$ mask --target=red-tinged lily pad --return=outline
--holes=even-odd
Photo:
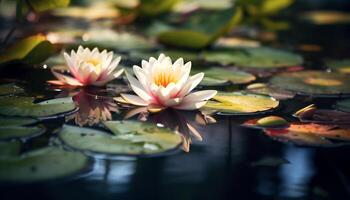
[[[327,139],[331,139],[341,141],[350,141],[350,128],[344,128],[334,125],[329,125],[310,123],[292,123],[288,128],[282,129],[265,129],[264,132],[269,136],[280,141],[287,142],[291,142],[299,145],[316,146],[333,146],[337,144]]]
[[[313,70],[309,70],[309,71],[289,72],[282,73],[277,75],[270,79],[270,83],[275,87],[296,92],[297,93],[302,95],[306,95],[330,97],[350,94],[350,80],[348,76],[344,74],[338,73],[332,73],[320,71]]]
[[[314,106],[309,106],[307,107],[302,109],[296,112],[295,116],[299,118],[300,121],[305,122],[309,122],[322,124],[339,125],[350,125],[350,113],[335,110],[327,109],[318,109]]]
[[[48,41],[47,40],[45,36],[38,34],[40,35],[36,35],[25,38],[17,42],[11,46],[5,49],[0,55],[0,64],[11,62],[22,62],[28,64],[37,64],[42,62],[48,58],[48,57],[54,53],[54,48],[52,44]]]

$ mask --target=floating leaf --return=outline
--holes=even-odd
[[[70,1],[71,0],[28,0],[28,2],[33,9],[37,12],[41,12],[57,8],[62,7],[66,7],[69,5]]]
[[[243,71],[234,70],[230,70],[222,68],[216,67],[212,67],[212,68],[201,70],[201,71],[205,73],[205,77],[200,84],[203,85],[221,85],[224,83],[230,82],[234,84],[241,84],[248,83],[255,80],[256,79],[254,75],[248,73]],[[197,70],[192,72],[197,73]]]
[[[3,126],[21,126],[33,124],[37,122],[38,122],[38,120],[31,118],[14,117],[4,117],[0,116],[0,127]]]
[[[165,128],[161,128],[151,124],[133,121],[108,121],[103,123],[113,132],[113,135],[102,131],[65,125],[63,127],[59,134],[59,137],[64,143],[73,148],[81,150],[99,153],[112,154],[135,155],[141,155],[161,153],[175,148],[181,144],[181,136]]]
[[[328,67],[332,70],[337,71],[343,73],[349,74],[350,72],[350,59],[346,59],[342,60],[335,61],[329,61],[326,63],[327,67]]]
[[[21,146],[21,142],[17,141],[5,141],[7,142],[1,141],[0,144],[0,160],[6,159],[6,158],[15,156],[19,155]]]
[[[19,41],[13,45],[6,49],[0,55],[0,64],[6,63],[12,61],[18,61],[29,64],[36,64],[40,63],[48,58],[54,51],[54,49],[52,45],[49,41],[47,41],[45,36],[38,34],[40,35],[36,35],[25,38]]]
[[[149,40],[141,36],[134,33],[128,32],[117,32],[111,29],[91,29],[83,35],[83,40],[85,40],[78,44],[81,45],[94,47],[98,47],[110,49],[115,49],[120,51],[134,49],[149,49],[154,47],[154,44]]]
[[[41,134],[45,132],[45,128],[44,128],[41,126],[28,127],[14,126],[4,126],[0,127],[0,139],[5,139],[20,138],[24,138],[33,137]]]
[[[276,116],[268,116],[263,118],[262,118],[257,121],[257,124],[261,126],[267,127],[272,126],[281,126],[286,125],[289,123],[286,120],[280,117]]]
[[[6,159],[0,160],[0,181],[5,182],[34,182],[62,178],[74,175],[78,173],[84,169],[88,164],[88,158],[81,154],[76,152],[68,152],[56,147],[48,147],[40,149],[31,151],[22,155],[18,157],[13,157]]]
[[[0,85],[0,93],[1,97],[3,95],[8,95],[19,94],[24,92],[24,90],[15,84],[13,83],[9,83],[11,84],[4,84]]]
[[[139,5],[138,10],[141,15],[142,16],[146,16],[153,17],[164,13],[170,10],[179,0],[140,0],[140,4]]]
[[[213,112],[218,112],[218,114],[229,114],[227,115],[234,114],[254,114],[268,111],[275,108],[279,106],[279,101],[276,100],[268,96],[236,92],[234,93],[218,93],[213,99],[216,101],[208,101],[206,105],[201,108],[202,112],[212,111]]]
[[[289,128],[283,129],[264,129],[264,132],[270,137],[279,141],[284,142],[291,142],[299,145],[320,146],[330,146],[332,143],[328,140],[320,136],[313,134],[312,135],[312,130],[308,130],[308,128],[304,129],[306,130],[301,130],[294,125],[292,123]]]
[[[257,94],[268,95],[278,100],[283,100],[290,99],[294,98],[295,94],[295,93],[290,91],[284,90],[268,85],[264,83],[254,83],[247,86],[247,91]]]
[[[89,20],[113,19],[115,19],[120,16],[120,14],[119,10],[112,6],[110,2],[102,1],[95,1],[90,3],[92,4],[86,7],[71,6],[66,8],[55,9],[52,14],[56,16],[62,17],[77,18]]]
[[[239,23],[242,17],[242,10],[238,8],[234,9],[229,9],[222,11],[205,11],[196,13],[189,17],[188,21],[185,23],[181,23],[181,26],[175,29],[162,32],[158,35],[158,40],[163,43],[172,46],[187,48],[199,49],[207,46],[214,42],[222,35],[226,33],[232,29],[235,25]]]
[[[337,11],[329,11],[323,10],[325,11],[320,10],[318,11],[310,11],[302,14],[301,17],[301,18],[310,22],[318,25],[322,25],[337,24],[350,23],[350,14],[348,13]]]
[[[5,115],[14,116],[37,117],[43,118],[57,116],[55,115],[60,115],[65,113],[74,111],[77,108],[71,98],[62,98],[54,99],[37,103],[33,103],[34,98],[30,97],[0,97],[0,114]]]
[[[334,125],[329,125],[310,123],[306,123],[302,124],[298,123],[292,123],[288,128],[284,129],[275,130],[271,129],[265,129],[265,133],[271,137],[275,138],[282,141],[289,141],[297,144],[304,145],[328,145],[332,144],[330,141],[325,139],[326,138],[339,140],[346,141],[350,141],[350,129],[346,128],[342,128],[338,126]]]
[[[313,106],[309,106],[307,107],[302,109],[296,112],[295,116],[299,118],[300,121],[305,122],[309,122],[323,124],[329,124],[334,125],[332,124],[341,125],[350,124],[350,113],[335,110],[325,109],[317,109],[317,108]]]
[[[234,64],[240,67],[255,68],[273,68],[286,67],[298,65],[303,62],[303,58],[296,54],[290,52],[264,47],[251,48],[247,47],[240,48],[233,48],[217,50],[209,51],[204,52],[203,55],[204,59],[209,62],[213,62],[223,64],[223,65]]]
[[[267,167],[277,167],[284,164],[288,164],[291,163],[287,160],[283,158],[273,157],[265,157],[257,161],[251,163],[251,166],[254,167],[262,167],[260,166]]]
[[[343,74],[337,73],[331,73],[320,71],[315,71],[309,70],[311,71],[288,72],[277,75],[270,80],[271,84],[276,87],[296,92],[300,94],[310,95],[329,96],[336,96],[344,94],[350,94],[350,81],[349,77]]]
[[[346,100],[341,100],[336,103],[336,109],[347,112],[350,112],[350,99],[344,99]]]

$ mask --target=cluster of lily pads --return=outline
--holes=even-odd
[[[313,106],[301,110],[285,119],[275,113],[287,106],[290,99],[303,98],[332,98],[338,99],[350,94],[350,85],[348,61],[329,61],[325,64],[331,72],[324,70],[305,70],[303,66],[304,60],[302,56],[292,52],[265,46],[240,46],[229,44],[221,45],[216,40],[241,22],[243,13],[259,16],[268,15],[273,12],[267,4],[255,5],[255,10],[241,2],[241,6],[228,9],[224,6],[214,11],[195,10],[191,13],[180,13],[166,17],[165,20],[151,20],[152,23],[141,23],[134,27],[137,31],[123,30],[115,30],[110,27],[95,27],[85,30],[74,28],[59,30],[48,30],[45,36],[41,34],[22,39],[8,48],[0,57],[0,66],[15,64],[42,66],[39,70],[50,71],[45,78],[51,85],[42,85],[52,91],[60,91],[56,98],[40,97],[33,97],[19,84],[10,83],[0,85],[0,181],[9,182],[33,182],[67,177],[89,171],[89,167],[94,158],[104,157],[111,158],[122,156],[157,156],[176,151],[179,147],[188,152],[192,137],[202,140],[200,133],[190,120],[186,120],[182,111],[175,111],[171,108],[188,110],[195,115],[197,124],[205,125],[216,122],[214,117],[233,116],[247,120],[241,125],[261,129],[271,138],[303,145],[330,146],[346,144],[350,133],[349,124],[350,100],[345,98],[336,101],[331,109],[324,109]],[[45,136],[50,138],[46,147],[25,152],[23,146],[33,139]],[[145,4],[135,8],[137,14],[118,18],[125,23],[140,16],[150,16],[149,7]],[[63,20],[74,18],[71,13],[81,13],[81,17],[85,18],[84,12],[75,7],[72,12],[65,10],[55,10],[52,14]],[[63,56],[54,53],[55,47],[68,50],[75,49],[80,45],[113,51],[115,55],[106,51],[93,50],[81,48]],[[53,130],[47,126],[49,121],[66,120]],[[106,11],[114,20],[118,14]],[[154,81],[160,87],[152,88],[150,80]],[[172,74],[181,74],[180,78],[174,75],[170,76],[168,70],[174,70]],[[167,86],[181,81],[170,89],[166,91]],[[125,71],[115,70],[118,64]],[[141,63],[141,67],[129,67]],[[98,7],[105,12],[107,7]],[[164,6],[160,13],[169,8]],[[135,116],[138,120],[128,119]],[[91,89],[87,85],[97,86]],[[170,57],[170,61],[162,53]],[[184,76],[184,80],[177,80]],[[58,80],[51,80],[54,76]]]

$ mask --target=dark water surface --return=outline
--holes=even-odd
[[[346,145],[335,147],[308,147],[276,141],[263,134],[261,130],[243,127],[237,123],[242,121],[241,117],[234,117],[223,116],[217,117],[217,123],[204,126],[195,125],[203,140],[192,139],[189,153],[181,150],[161,156],[146,158],[123,157],[105,158],[91,158],[90,171],[77,176],[62,180],[27,185],[1,185],[0,190],[1,199],[123,199],[174,199],[178,200],[193,199],[339,199],[350,199],[350,146]],[[295,21],[291,30],[279,32],[279,41],[270,43],[269,45],[297,51],[300,44],[308,44],[319,45],[323,50],[309,52],[299,51],[305,58],[307,68],[324,69],[324,59],[340,59],[349,56],[350,38],[350,25],[339,25],[317,26]],[[62,91],[49,90],[42,77],[49,77],[49,70],[39,69],[24,69],[20,71],[17,66],[13,66],[2,72],[1,78],[19,78],[27,81],[24,85],[29,94],[36,95],[45,94],[48,99],[57,95]],[[298,97],[298,100],[283,101],[281,108],[271,114],[281,114],[291,119],[291,113],[313,102],[319,102],[318,106],[325,107],[335,100],[329,99],[315,99]],[[50,129],[45,134],[28,142],[23,149],[39,148],[47,145],[54,129],[64,123],[63,118],[44,122]],[[161,119],[169,123],[176,123],[176,118],[171,113]],[[179,112],[185,117],[194,121],[194,114],[187,112]],[[118,119],[120,115],[114,114],[113,119]],[[156,121],[157,115],[152,118]],[[74,123],[72,119],[69,123]]]

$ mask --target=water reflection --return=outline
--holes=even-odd
[[[137,115],[138,119],[142,121],[149,121],[154,123],[159,124],[174,130],[178,131],[181,135],[183,140],[182,149],[183,151],[188,152],[190,151],[190,146],[192,142],[192,138],[198,141],[203,141],[202,134],[198,130],[200,126],[204,126],[211,123],[215,123],[217,121],[213,117],[202,114],[198,112],[192,112],[180,111],[172,109],[168,109],[154,114],[151,114],[148,112],[146,107],[138,107],[127,112],[124,118],[126,119]]]
[[[112,112],[119,112],[117,105],[111,97],[94,95],[84,90],[80,90],[78,93],[69,94],[73,96],[73,99],[79,109],[79,111],[70,116],[65,119],[68,121],[74,119],[75,123],[80,126],[88,125],[91,126],[95,125],[102,121],[112,120]]]

